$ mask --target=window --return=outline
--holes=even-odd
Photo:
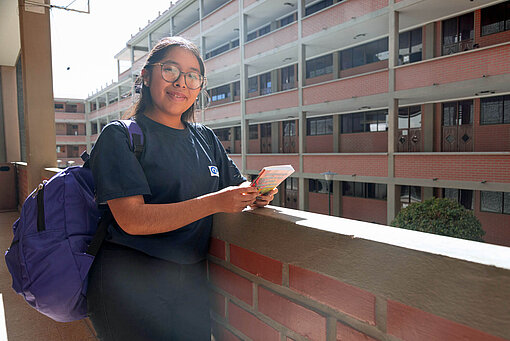
[[[368,183],[356,182],[342,182],[342,195],[345,196],[374,199],[386,200],[387,196],[387,185],[385,184]]]
[[[457,202],[466,208],[466,209],[471,210],[473,209],[474,198],[473,191],[471,190],[453,189],[449,188],[445,188],[443,197],[446,198],[452,199],[453,201]]]
[[[249,139],[252,140],[258,139],[258,125],[250,125],[249,128]]]
[[[260,94],[262,95],[269,94],[272,92],[271,89],[271,73],[270,72],[260,75]]]
[[[414,107],[399,108],[398,121],[398,129],[406,129],[421,128],[421,106],[412,106]]]
[[[248,79],[248,93],[258,92],[258,76],[255,76]]]
[[[257,38],[257,31],[252,31],[254,32],[248,33],[247,37],[247,41],[250,41],[256,38]]]
[[[313,118],[307,119],[307,136],[330,135],[333,133],[333,119],[331,115],[327,117]]]
[[[229,99],[230,95],[230,86],[228,83],[227,85],[221,86],[210,90],[210,95],[212,103],[226,99]]]
[[[279,27],[283,27],[290,24],[295,21],[295,18],[294,13],[293,13],[279,20]]]
[[[481,125],[500,124],[510,124],[510,94],[505,96],[499,96],[481,99]]]
[[[481,10],[481,35],[483,36],[505,31],[510,29],[510,2],[508,1]]]
[[[259,37],[269,33],[270,31],[270,25],[268,25],[258,30],[258,35]]]
[[[421,187],[413,186],[400,186],[400,196],[403,207],[407,207],[409,204],[417,202],[421,202]]]
[[[296,178],[292,178],[290,177],[285,180],[285,187],[287,190],[291,190],[296,191],[298,190],[298,179]]]
[[[234,98],[239,97],[240,95],[240,81],[238,81],[234,83]]]
[[[287,121],[283,122],[283,136],[296,136],[296,123],[293,119],[292,121]]]
[[[239,46],[239,39],[236,39],[232,41],[231,44],[231,48],[234,48]]]
[[[206,59],[211,58],[224,52],[228,51],[230,48],[230,44],[228,43],[225,44],[207,53],[206,54]]]
[[[292,65],[291,66],[285,67],[281,69],[281,80],[282,90],[285,90],[295,88],[295,77],[294,75],[295,67],[296,66]]]
[[[234,133],[235,140],[241,140],[241,127],[236,127],[235,126]]]
[[[466,13],[468,14],[442,21],[443,35],[443,55],[460,52],[472,48],[472,41],[474,37],[474,13]]]
[[[399,36],[399,65],[406,64],[416,62],[422,60],[422,29],[421,27],[414,30],[401,33]]]
[[[342,120],[341,133],[348,133],[371,132],[376,132],[387,131],[387,110],[381,110],[379,111],[365,112],[342,115]]]
[[[77,105],[75,104],[67,104],[66,107],[66,112],[75,113],[77,112]]]
[[[213,130],[216,135],[220,141],[229,141],[230,139],[230,128],[224,128],[220,129],[217,129]]]
[[[56,151],[57,153],[61,153],[61,152],[65,151],[63,147],[62,149],[63,146],[57,145],[56,147]]]
[[[305,16],[307,16],[314,13],[319,11],[332,5],[333,5],[333,0],[321,0],[323,1],[319,1],[314,4],[307,7],[306,6],[305,12]]]
[[[56,103],[54,104],[55,110],[64,110],[64,104],[60,103]]]
[[[510,214],[510,192],[497,192],[481,191],[481,206],[480,210],[484,212],[498,213],[503,214]]]
[[[312,78],[320,76],[325,74],[329,74],[333,72],[333,58],[332,53],[324,56],[313,59],[306,62],[306,78]]]
[[[312,193],[333,193],[333,185],[331,181],[329,184],[329,191],[331,192],[328,192],[328,183],[326,180],[318,179],[309,179],[309,192]]]
[[[340,68],[343,70],[385,60],[389,59],[388,44],[388,38],[385,38],[366,44],[358,46],[342,51],[341,50],[340,63]]]

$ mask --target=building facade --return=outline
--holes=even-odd
[[[209,107],[196,113],[196,120],[213,128],[232,158],[247,176],[253,176],[265,165],[292,164],[296,171],[280,188],[275,205],[389,225],[401,208],[411,203],[434,197],[452,198],[474,212],[483,225],[486,242],[510,246],[510,1],[370,0],[180,0],[133,36],[115,57],[118,61],[118,80],[85,99],[86,145],[90,150],[103,126],[125,114],[136,97],[134,82],[144,64],[147,52],[164,36],[181,35],[195,42],[200,48],[206,64],[208,97],[201,98]],[[332,181],[326,182],[323,172],[336,172]]]
[[[83,163],[80,157],[81,153],[87,150],[87,142],[85,118],[85,100],[62,98],[55,98],[54,102],[55,112],[56,145],[57,161],[57,167],[66,167],[71,165]]]

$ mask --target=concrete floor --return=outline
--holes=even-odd
[[[0,341],[92,341],[97,339],[89,320],[82,320],[69,323],[64,323],[56,322],[38,312],[27,304],[21,296],[15,293],[11,287],[12,281],[3,256],[12,241],[12,224],[19,216],[18,212],[4,212],[0,214],[0,253],[2,256],[0,262]]]

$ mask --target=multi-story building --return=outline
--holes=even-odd
[[[56,145],[57,159],[57,167],[66,167],[74,164],[78,165],[83,163],[80,157],[81,153],[87,149],[87,142],[85,118],[85,105],[84,100],[64,98],[55,98],[54,102],[55,112]]]
[[[274,204],[294,208],[384,224],[390,223],[401,208],[413,202],[435,197],[452,198],[474,212],[483,225],[486,242],[510,246],[510,1],[370,0],[206,0],[180,0],[130,39],[125,48],[115,56],[119,63],[119,80],[86,99],[87,132],[93,145],[101,128],[108,122],[121,116],[133,102],[133,81],[139,74],[147,53],[161,37],[172,35],[185,36],[199,45],[206,64],[210,106],[196,114],[196,120],[213,128],[237,165],[249,176],[255,175],[265,165],[292,164],[297,172],[282,185]],[[331,182],[326,182],[323,172],[336,172]],[[120,68],[126,62],[131,66],[125,70]]]

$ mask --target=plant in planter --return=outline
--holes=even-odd
[[[390,226],[424,232],[465,239],[477,241],[483,241],[482,237],[485,233],[481,227],[481,224],[472,211],[466,209],[458,203],[450,199],[444,198],[434,198],[421,202],[412,204],[400,211]]]

